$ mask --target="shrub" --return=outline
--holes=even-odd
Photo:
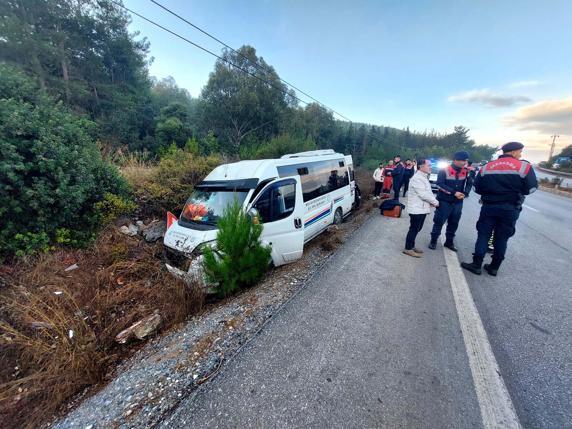
[[[37,88],[26,75],[14,68],[0,64],[0,177],[0,255],[27,253],[45,249],[47,244],[55,241],[58,228],[68,229],[74,236],[75,244],[87,243],[99,225],[94,206],[107,193],[125,196],[128,192],[128,186],[113,166],[103,161],[94,141],[95,123],[72,113]]]
[[[269,266],[271,249],[260,244],[260,236],[263,229],[262,225],[254,223],[248,214],[244,213],[239,203],[236,201],[227,207],[223,215],[219,220],[216,245],[214,249],[207,246],[204,249],[204,268],[207,279],[214,284],[219,295],[225,296],[241,288],[253,285],[262,278]]]
[[[105,193],[103,200],[96,203],[95,205],[95,209],[102,224],[108,224],[123,215],[130,215],[138,206],[130,199],[110,193]]]
[[[168,210],[176,212],[181,210],[185,202],[190,195],[195,185],[199,182],[221,162],[220,158],[216,156],[210,156],[206,157],[197,155],[188,150],[171,147],[163,156],[156,166],[144,165],[133,165],[123,169],[125,175],[132,187],[136,197],[147,213],[161,216]],[[193,145],[189,145],[192,150]]]
[[[14,235],[7,249],[12,251],[16,256],[21,257],[27,254],[33,254],[39,252],[45,252],[50,250],[50,240],[48,236],[45,232],[34,233],[30,232],[24,232],[22,233],[18,233]]]

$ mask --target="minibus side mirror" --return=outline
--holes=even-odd
[[[252,207],[248,212],[248,214],[252,220],[254,224],[259,224],[260,222],[259,212],[256,208]]]

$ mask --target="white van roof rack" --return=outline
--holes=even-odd
[[[287,154],[282,156],[281,159],[297,158],[302,157],[308,157],[319,156],[332,155],[336,153],[333,149],[326,149],[322,150],[318,150],[302,152],[291,154]]]

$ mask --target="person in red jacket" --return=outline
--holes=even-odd
[[[394,161],[390,160],[385,168],[384,167],[383,174],[384,178],[383,183],[383,191],[381,191],[385,194],[389,194],[390,193],[393,186],[393,179],[392,175],[395,168]]]

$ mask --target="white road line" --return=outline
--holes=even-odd
[[[540,210],[538,210],[525,204],[523,204],[523,207],[527,208],[535,212],[540,212]]]
[[[445,258],[459,320],[480,408],[484,428],[521,428],[515,409],[501,374],[486,333],[471,294],[470,290],[456,254],[448,249],[444,248]]]

